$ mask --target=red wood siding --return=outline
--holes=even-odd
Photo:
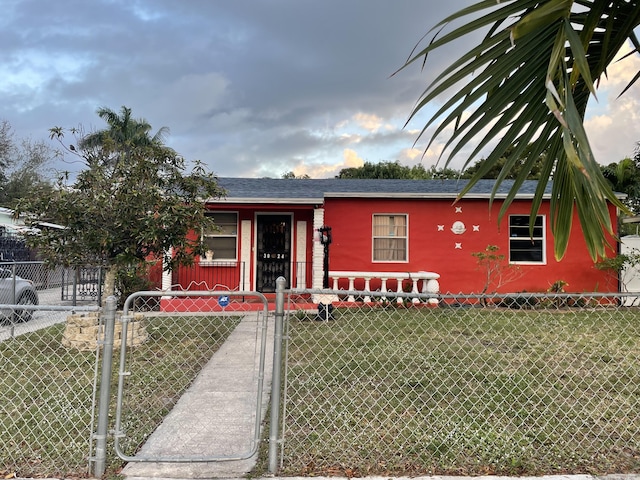
[[[198,260],[193,266],[177,268],[173,275],[173,283],[183,288],[200,289],[224,288],[237,289],[241,281],[243,270],[247,281],[247,287],[252,290],[255,285],[254,281],[255,269],[255,256],[253,251],[249,252],[250,262],[242,263],[243,254],[241,242],[242,236],[248,232],[242,232],[242,222],[248,219],[251,223],[251,229],[250,234],[252,248],[255,241],[255,222],[256,214],[266,214],[281,213],[292,214],[292,235],[291,239],[292,267],[292,274],[296,273],[296,263],[308,261],[309,263],[306,269],[306,286],[311,287],[311,264],[313,240],[313,210],[312,206],[268,205],[252,206],[233,204],[210,204],[206,207],[212,211],[232,211],[238,213],[238,258],[237,262],[223,262],[219,264],[203,266],[199,265]],[[305,258],[296,258],[297,226],[297,221],[307,221],[307,228],[306,235],[307,241]]]
[[[499,253],[509,257],[509,224],[507,215],[497,224],[501,202],[496,201],[490,212],[488,200],[464,199],[454,205],[452,200],[422,199],[413,200],[328,198],[325,202],[325,224],[332,228],[333,242],[330,248],[330,270],[407,272],[412,271],[432,271],[441,275],[440,284],[442,292],[461,293],[480,292],[484,285],[483,273],[478,269],[477,260],[471,253],[482,251],[489,245],[499,246]],[[576,216],[573,230],[565,258],[559,262],[555,260],[547,202],[539,213],[545,217],[546,264],[519,265],[523,276],[501,288],[500,292],[544,292],[558,279],[569,283],[564,289],[569,292],[617,291],[617,285],[610,275],[595,268],[586,248]],[[372,214],[408,214],[408,261],[392,263],[372,262]],[[507,213],[529,215],[530,201],[515,201]],[[453,222],[463,222],[467,231],[458,235],[452,232]],[[616,241],[612,238],[610,255],[615,255]],[[611,214],[615,224],[615,209],[610,207]]]

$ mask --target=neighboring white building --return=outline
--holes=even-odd
[[[640,293],[640,266],[632,266],[623,270],[620,274],[620,287],[621,291],[626,292]],[[640,253],[640,235],[628,235],[620,238],[620,254],[636,254]]]
[[[5,231],[12,233],[18,232],[25,228],[24,222],[17,220],[13,218],[14,213],[11,209],[0,207],[0,227],[4,227]]]
[[[0,227],[3,227],[6,232],[11,233],[16,233],[30,231],[38,231],[38,229],[27,227],[24,222],[20,218],[16,219],[14,217],[14,211],[8,208],[0,207]],[[40,222],[39,225],[43,228],[53,228],[58,229],[65,228],[60,225],[46,222]]]

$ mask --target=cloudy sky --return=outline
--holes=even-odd
[[[94,111],[103,105],[117,111],[124,105],[132,108],[134,117],[144,117],[156,130],[165,125],[172,132],[165,142],[189,160],[203,160],[218,176],[279,177],[287,171],[319,178],[335,176],[343,167],[360,166],[363,162],[398,161],[409,166],[421,161],[427,169],[437,161],[438,145],[423,156],[424,143],[413,144],[424,117],[403,127],[412,107],[429,80],[457,52],[453,49],[430,59],[429,68],[423,73],[418,66],[390,76],[400,67],[422,35],[446,15],[468,4],[470,0],[165,0],[60,0],[52,3],[39,0],[0,0],[0,119],[10,122],[17,138],[48,139],[48,128],[81,126],[89,131],[105,127]],[[634,58],[614,66],[607,82],[599,89],[599,102],[589,110],[588,129],[599,162],[610,163],[631,155],[639,138],[640,87],[636,86],[620,99],[615,99],[633,73],[640,70],[640,61]],[[62,163],[56,167],[73,171],[78,164]],[[459,157],[452,166],[458,167],[465,158]]]

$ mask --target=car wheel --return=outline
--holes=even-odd
[[[26,322],[32,319],[33,314],[33,310],[16,310],[14,313],[14,321],[17,323]],[[38,304],[37,300],[32,292],[24,292],[20,297],[18,301],[18,305],[36,305]]]

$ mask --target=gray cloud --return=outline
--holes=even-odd
[[[354,150],[360,158],[372,161],[400,159],[413,144],[415,133],[400,129],[416,99],[439,68],[456,54],[453,50],[430,59],[429,70],[422,73],[418,65],[391,77],[423,34],[444,16],[468,4],[470,0],[439,2],[419,0],[110,0],[42,2],[38,0],[5,0],[0,32],[0,101],[3,107],[0,117],[11,122],[17,135],[44,140],[50,127],[83,125],[89,130],[104,126],[94,112],[102,105],[118,110],[123,104],[132,108],[135,116],[145,117],[155,128],[170,127],[169,145],[191,160],[201,159],[220,175],[255,176],[276,175],[306,164],[342,163],[346,149]],[[375,116],[386,127],[370,132],[352,119],[359,114]]]
[[[422,34],[442,15],[467,2],[458,0],[443,6],[439,2],[372,0],[284,0],[184,1],[153,0],[84,2],[72,0],[46,4],[33,0],[10,3],[5,21],[0,71],[9,73],[0,84],[0,98],[5,108],[3,114],[21,136],[45,137],[48,127],[84,125],[89,130],[103,126],[94,111],[104,105],[117,110],[122,104],[133,108],[134,115],[146,117],[154,127],[168,126],[173,134],[167,142],[189,159],[199,158],[224,175],[254,175],[266,168],[276,171],[325,154],[340,160],[345,141],[338,136],[317,134],[320,129],[328,131],[361,111],[388,120],[406,117],[424,82],[417,68],[390,79],[390,75],[400,66]],[[375,138],[360,145],[384,146]],[[405,133],[386,140],[407,140]]]

